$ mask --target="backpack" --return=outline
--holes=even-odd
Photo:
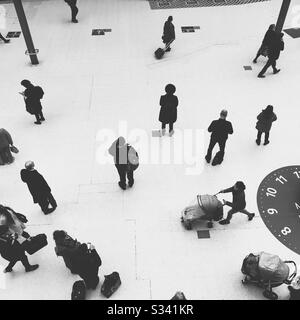
[[[138,154],[134,148],[128,144],[127,146],[128,150],[128,158],[127,171],[135,171],[139,166],[139,158]]]
[[[36,96],[39,98],[37,99],[42,99],[44,95],[44,92],[42,88],[38,86],[35,86],[35,90]]]
[[[105,279],[101,288],[101,293],[107,298],[108,298],[119,288],[121,284],[121,280],[118,272],[114,272],[109,275],[105,275],[104,277]]]
[[[71,296],[71,300],[85,300],[86,294],[86,288],[85,284],[83,280],[78,280],[80,281],[76,281],[73,285]]]

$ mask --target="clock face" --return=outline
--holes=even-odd
[[[260,214],[265,224],[272,233],[280,242],[293,251],[300,254],[300,165],[298,166],[289,166],[278,169],[270,173],[260,184],[257,195],[257,203]]]

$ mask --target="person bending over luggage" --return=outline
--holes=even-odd
[[[226,142],[228,138],[228,135],[233,133],[232,123],[226,120],[228,114],[227,110],[222,110],[220,114],[220,118],[217,120],[212,121],[208,129],[208,132],[212,132],[211,133],[210,143],[205,158],[208,164],[209,162],[210,164],[213,149],[216,144],[218,143],[220,148],[220,151],[216,154],[216,158],[218,158],[219,159],[214,159],[212,165],[221,164],[224,158]]]
[[[231,208],[227,214],[227,218],[219,222],[221,225],[225,225],[230,223],[230,221],[232,218],[233,214],[240,212],[245,214],[248,216],[248,220],[251,221],[255,215],[254,213],[250,213],[245,209],[246,205],[245,197],[245,193],[244,191],[246,188],[243,182],[241,181],[237,181],[234,186],[230,188],[222,190],[218,193],[232,193],[233,197],[233,201],[232,203],[224,200],[224,205],[230,206]]]
[[[8,266],[4,270],[5,273],[12,272],[15,264],[20,260],[25,268],[25,271],[28,272],[36,270],[39,266],[38,264],[30,265],[23,246],[22,244],[18,242],[18,238],[19,238],[17,233],[13,234],[9,231],[8,225],[0,225],[0,253],[3,258],[9,262]]]
[[[75,257],[76,262],[76,266],[79,275],[84,281],[87,289],[95,289],[99,283],[99,279],[98,272],[102,262],[94,246],[88,243],[89,244],[81,244],[79,248],[77,249]]]
[[[69,236],[66,231],[62,230],[56,230],[53,234],[53,238],[55,242],[56,246],[55,247],[55,252],[57,256],[62,256],[66,266],[71,272],[73,274],[78,274],[78,270],[76,266],[75,256],[76,254],[76,250],[80,247],[81,243]]]
[[[162,39],[164,44],[167,46],[167,44],[174,41],[175,39],[175,28],[172,22],[173,21],[173,17],[171,16],[169,16],[167,20],[164,24],[163,33]],[[169,48],[165,51],[169,52],[171,50],[170,45]]]

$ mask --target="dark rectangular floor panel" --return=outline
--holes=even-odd
[[[156,9],[171,9],[201,7],[221,6],[234,5],[242,5],[250,3],[260,2],[271,1],[269,0],[170,0],[166,1],[148,0],[151,9],[155,10]]]
[[[210,234],[209,230],[198,230],[197,233],[198,239],[206,239],[210,238]]]
[[[300,36],[300,28],[292,28],[288,29],[286,29],[283,31],[293,38],[299,38]]]

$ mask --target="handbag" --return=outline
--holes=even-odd
[[[13,145],[11,146],[10,147],[10,151],[17,154],[18,152],[19,154],[19,152],[18,148]]]
[[[47,238],[48,237],[44,234],[39,234],[39,235],[32,237],[27,241],[23,244],[25,251],[31,255],[35,253],[44,247],[48,245]]]

